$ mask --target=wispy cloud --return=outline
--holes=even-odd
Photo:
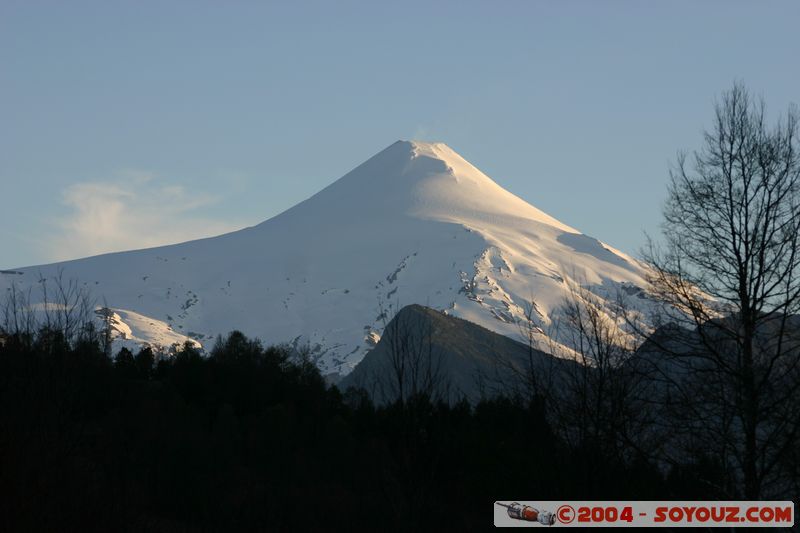
[[[62,202],[69,210],[68,215],[53,220],[54,231],[51,239],[46,243],[48,256],[55,261],[81,257],[103,253],[156,246],[216,235],[244,227],[240,221],[225,221],[213,218],[204,213],[203,208],[220,200],[212,195],[189,190],[150,173],[132,170],[121,172],[118,178],[105,182],[84,182],[73,184],[62,192]]]

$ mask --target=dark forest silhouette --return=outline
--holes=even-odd
[[[547,423],[540,403],[499,397],[476,405],[435,403],[424,394],[376,409],[364,391],[327,387],[314,364],[280,347],[266,347],[235,331],[217,343],[207,358],[188,346],[174,357],[155,360],[149,348],[134,355],[124,349],[109,360],[98,340],[85,340],[70,346],[58,332],[41,332],[33,337],[9,336],[0,348],[0,524],[0,529],[184,531],[234,529],[351,529],[356,527],[410,530],[420,526],[465,530],[489,524],[491,502],[502,497],[599,499],[712,498],[716,495],[694,480],[697,467],[713,472],[714,465],[691,463],[664,475],[644,463],[621,464],[587,442],[576,448],[559,439]]]

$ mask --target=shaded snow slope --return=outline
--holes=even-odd
[[[170,246],[104,255],[50,265],[16,269],[19,273],[0,274],[0,290],[12,283],[32,287],[40,275],[50,277],[63,268],[65,278],[76,277],[112,308],[155,319],[203,344],[218,334],[237,329],[268,342],[309,343],[323,372],[347,374],[376,343],[393,310],[416,302],[471,321],[502,334],[517,338],[526,300],[535,297],[541,326],[551,324],[572,283],[584,284],[601,297],[613,297],[621,286],[631,293],[644,286],[643,267],[628,256],[560,222],[507,191],[444,144],[398,141],[309,199],[256,226],[220,236]],[[148,331],[131,331],[133,337],[147,339]]]

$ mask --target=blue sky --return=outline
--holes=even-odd
[[[714,98],[739,78],[766,100],[773,116],[800,99],[800,2],[687,2],[466,2],[212,2],[144,1],[52,2],[0,0],[0,269],[191,239],[258,223],[303,200],[397,139],[443,140],[504,187],[571,226],[634,254],[644,242],[644,232],[657,233],[669,165],[677,150],[698,147],[702,128],[709,126]]]

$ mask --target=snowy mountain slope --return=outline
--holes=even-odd
[[[393,310],[413,302],[442,310],[516,339],[527,299],[534,297],[543,327],[553,322],[571,284],[583,284],[602,297],[613,297],[621,286],[632,292],[645,285],[643,266],[624,254],[552,218],[501,187],[444,144],[398,141],[309,199],[256,226],[220,236],[156,248],[109,254],[56,264],[17,269],[18,273],[0,274],[0,291],[13,283],[32,287],[40,276],[51,277],[61,268],[65,278],[76,277],[114,309],[122,309],[169,324],[173,331],[203,342],[235,328],[269,342],[309,343],[323,372],[347,374],[374,345]],[[148,340],[148,331],[131,331],[133,337]]]

